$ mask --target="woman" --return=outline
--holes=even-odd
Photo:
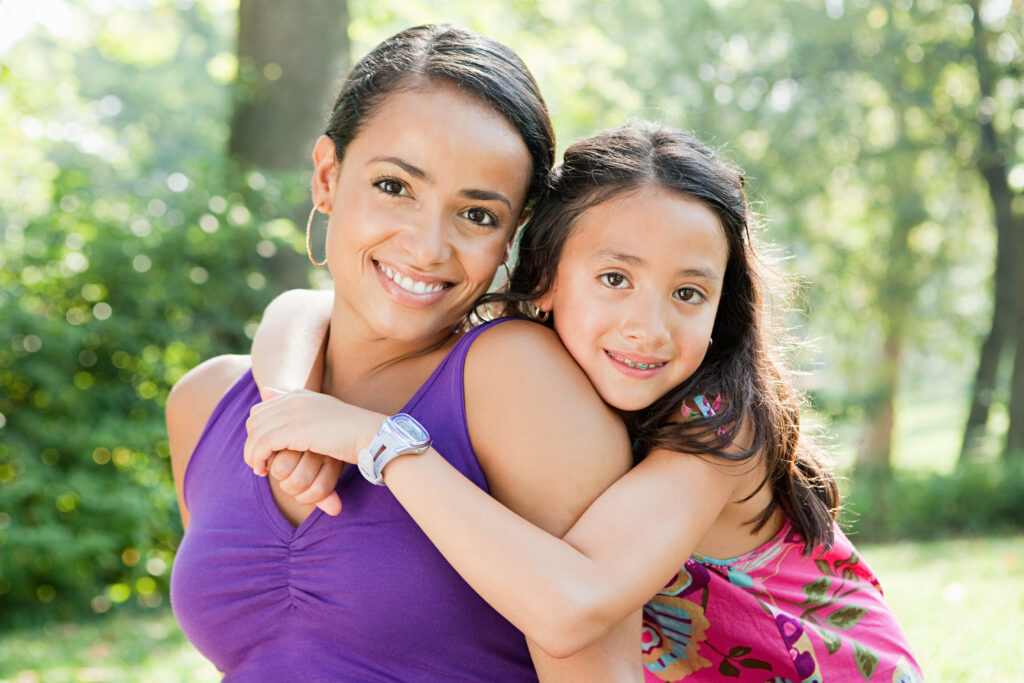
[[[352,69],[337,100],[327,130],[314,149],[313,199],[315,208],[329,215],[326,260],[334,279],[330,332],[311,386],[343,401],[390,415],[407,412],[460,471],[504,504],[551,534],[562,535],[596,496],[630,466],[625,431],[548,329],[519,320],[463,334],[457,332],[477,298],[485,292],[550,168],[554,144],[546,109],[529,72],[507,47],[466,30],[429,26],[405,30],[378,46]],[[246,356],[223,356],[194,368],[175,387],[166,405],[172,460],[186,532],[172,574],[172,606],[187,636],[231,680],[528,680],[542,678],[636,679],[640,667],[635,645],[639,612],[578,657],[555,660],[525,640],[462,581],[387,491],[346,472],[342,489],[346,515],[332,518],[286,495],[274,481],[254,476],[242,459],[246,416],[259,397]],[[401,447],[423,446],[408,438]]]

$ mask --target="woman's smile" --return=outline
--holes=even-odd
[[[437,278],[431,278],[416,274],[387,263],[374,259],[373,264],[385,290],[393,296],[399,303],[415,306],[429,306],[439,301],[444,297],[447,290],[452,286],[451,282]]]

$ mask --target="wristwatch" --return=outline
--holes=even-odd
[[[409,454],[422,454],[430,447],[431,437],[424,427],[413,417],[402,412],[387,418],[368,447],[358,453],[358,468],[366,480],[375,485],[384,485],[382,474],[384,466],[397,457]]]

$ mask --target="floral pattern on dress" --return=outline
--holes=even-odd
[[[643,646],[646,681],[717,681],[815,683],[834,680],[897,683],[919,683],[924,680],[896,620],[884,601],[876,578],[837,526],[832,549],[818,548],[810,556],[803,553],[803,541],[788,521],[774,538],[756,550],[736,558],[720,560],[695,555],[644,609]]]
[[[643,618],[643,656],[647,681],[711,681],[732,680],[755,683],[820,683],[834,680],[897,683],[921,683],[924,679],[896,619],[885,602],[878,581],[838,526],[833,526],[835,541],[831,548],[820,547],[805,555],[803,538],[788,520],[772,540],[737,558],[719,560],[695,554],[657,596],[645,606]],[[692,420],[714,416],[722,404],[720,395],[710,401],[699,395],[681,404],[683,419]]]
[[[698,654],[700,643],[706,640],[706,631],[709,624],[702,605],[693,602],[687,597],[699,592],[703,593],[709,581],[709,571],[700,564],[688,562],[655,598],[644,606],[643,613],[642,645],[644,662],[648,670],[655,671],[666,680],[677,680],[711,665],[709,661]]]

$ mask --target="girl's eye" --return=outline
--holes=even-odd
[[[497,226],[499,223],[497,217],[489,211],[479,208],[472,208],[462,212],[461,215],[468,220],[482,226]]]
[[[404,184],[399,180],[392,178],[382,178],[373,182],[373,185],[383,192],[390,195],[399,196],[407,195],[408,193]]]
[[[629,284],[628,281],[623,274],[615,272],[601,274],[600,279],[607,285],[613,288],[620,289]]]
[[[705,299],[704,295],[696,289],[688,287],[684,287],[677,290],[675,294],[678,300],[688,303],[699,303]]]

